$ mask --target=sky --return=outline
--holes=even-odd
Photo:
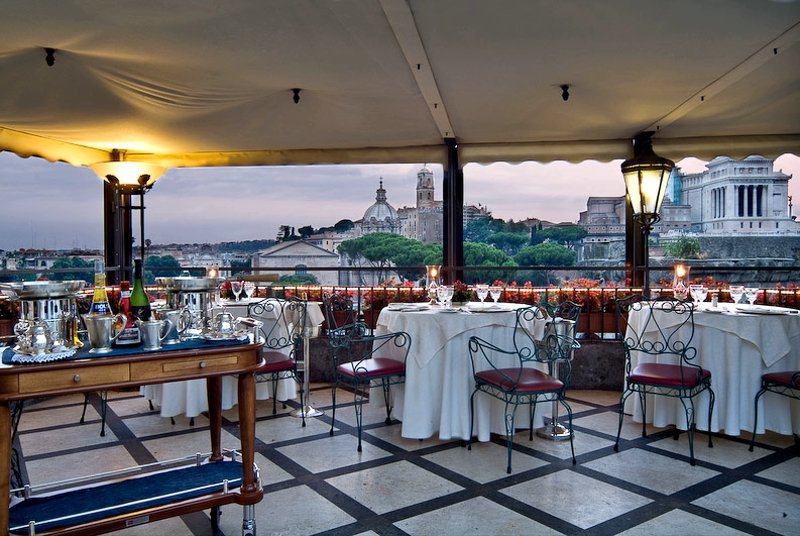
[[[182,243],[210,243],[275,238],[280,225],[324,227],[343,219],[358,220],[373,202],[381,177],[390,204],[396,208],[415,205],[416,174],[425,163],[415,164],[340,166],[302,166],[177,169],[168,170],[145,196],[145,237],[155,244]],[[0,151],[0,249],[36,248],[59,249],[75,248],[102,249],[102,181],[89,169],[33,158],[26,159]],[[478,165],[470,163],[464,167],[465,203],[486,205],[496,218],[520,220],[531,217],[557,222],[576,222],[589,196],[622,196],[625,192],[619,166],[621,159],[606,164],[590,160],[577,165],[564,162]],[[800,201],[800,157],[785,155],[776,160],[775,167],[794,177],[789,183],[789,193]],[[677,163],[684,172],[702,172],[706,162],[687,158]],[[436,180],[436,199],[442,199],[442,166],[428,165]],[[138,237],[138,225],[134,224],[134,233]]]

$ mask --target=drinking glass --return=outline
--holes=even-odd
[[[444,306],[446,302],[446,290],[445,285],[440,285],[435,288],[437,302],[438,302],[440,306]]]
[[[758,297],[759,292],[759,288],[745,287],[744,290],[745,296],[748,302],[752,305],[754,304]]]
[[[445,287],[444,285],[445,308],[447,308],[451,307],[452,300],[454,293],[454,287],[450,285],[446,285]]]
[[[729,287],[729,291],[734,303],[738,304],[744,294],[744,286],[738,285],[733,285]]]
[[[489,289],[489,293],[494,302],[497,303],[501,296],[503,291],[503,287],[497,286],[490,286]]]
[[[242,281],[237,281],[233,280],[235,281],[231,281],[231,289],[235,296],[235,300],[239,302],[241,291],[242,293]]]
[[[244,282],[243,287],[243,288],[247,298],[251,298],[254,292],[256,287],[254,282],[250,281]]]
[[[477,296],[482,304],[484,302],[489,293],[489,284],[476,284],[475,287]]]
[[[692,298],[696,305],[702,301],[699,296],[699,293],[702,287],[702,285],[697,284],[693,284],[689,286],[689,291]]]

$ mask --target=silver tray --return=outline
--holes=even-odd
[[[32,282],[14,283],[1,283],[0,288],[12,298],[23,299],[39,298],[62,297],[74,292],[70,290],[70,282],[44,281],[30,281]]]
[[[176,277],[160,277],[156,278],[156,283],[167,290],[176,291],[197,291],[216,290],[220,284],[218,278],[198,277],[191,277],[180,276]]]
[[[203,340],[212,341],[220,341],[241,340],[243,341],[249,339],[249,333],[245,331],[234,331],[236,332],[222,334],[206,333],[201,334],[200,336]]]

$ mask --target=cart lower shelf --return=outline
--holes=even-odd
[[[242,463],[237,461],[221,461],[199,465],[195,465],[138,476],[95,486],[67,491],[52,495],[28,498],[10,507],[9,531],[13,534],[30,534],[32,521],[35,534],[89,524],[112,518],[120,518],[124,526],[131,526],[149,521],[148,511],[169,505],[197,499],[205,496],[222,494],[241,486],[243,473]],[[231,500],[218,500],[217,504],[235,502],[231,496]],[[137,512],[142,518],[137,522]]]

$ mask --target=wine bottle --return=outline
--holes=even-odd
[[[130,298],[130,302],[131,312],[134,318],[143,321],[150,320],[151,315],[150,300],[144,289],[142,262],[139,258],[134,261],[134,284]]]
[[[106,288],[106,277],[104,261],[98,258],[95,262],[94,287],[92,304],[90,308],[90,313],[95,314],[110,315],[112,312],[108,299]]]
[[[115,345],[126,346],[141,344],[141,337],[139,327],[136,325],[131,306],[131,290],[129,281],[120,281],[120,298],[118,312],[124,315],[127,320],[122,332],[115,341]]]

